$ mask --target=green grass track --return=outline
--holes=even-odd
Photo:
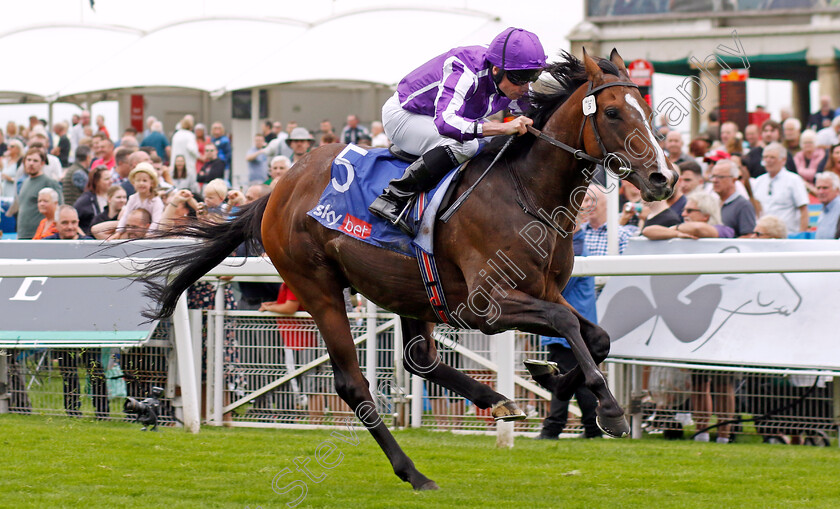
[[[840,451],[836,446],[824,448],[746,443],[722,444],[650,439],[538,441],[519,437],[513,450],[495,449],[495,437],[458,435],[417,430],[395,432],[396,438],[421,471],[441,485],[441,491],[417,493],[394,476],[387,461],[365,428],[355,427],[356,439],[345,427],[343,439],[328,432],[204,427],[198,435],[189,435],[180,428],[163,428],[160,433],[141,432],[138,424],[16,415],[0,415],[0,507],[75,508],[282,508],[300,498],[297,507],[362,508],[538,508],[695,507],[702,508],[757,507],[800,508],[840,507]],[[307,465],[313,480],[297,470],[296,459]],[[321,460],[333,468],[326,469],[318,465],[317,450]]]

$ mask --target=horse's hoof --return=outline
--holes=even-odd
[[[420,486],[414,489],[417,491],[438,490],[440,489],[438,485],[432,480],[428,480]]]
[[[596,420],[598,427],[606,434],[614,438],[622,438],[628,436],[630,433],[630,428],[623,414],[616,417],[605,417],[597,414]]]
[[[556,363],[551,361],[547,361],[532,359],[528,359],[523,362],[526,368],[532,377],[547,375],[559,375],[560,371]]]
[[[556,363],[549,361],[545,361],[529,359],[524,361],[525,366],[536,383],[551,392],[554,393],[560,371]]]
[[[514,421],[526,419],[526,415],[512,400],[503,400],[493,405],[491,414],[496,421]]]

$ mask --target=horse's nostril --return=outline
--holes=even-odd
[[[661,173],[653,173],[649,176],[649,180],[652,185],[658,187],[663,187],[667,185],[667,177]]]

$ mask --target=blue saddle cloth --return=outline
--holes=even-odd
[[[368,207],[383,191],[391,180],[402,176],[408,164],[394,157],[388,149],[366,149],[350,144],[335,159],[331,168],[331,178],[318,203],[308,214],[325,227],[347,234],[367,243],[414,257],[413,239],[388,222],[375,216],[368,211]],[[425,207],[439,193],[443,193],[456,169],[446,176],[437,187],[419,197],[410,212],[420,224],[423,212],[436,213],[436,208]],[[425,246],[427,252],[431,243],[427,240],[421,247]]]

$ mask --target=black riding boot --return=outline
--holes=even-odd
[[[390,181],[389,185],[384,191],[368,208],[371,213],[396,225],[409,236],[414,235],[414,229],[406,219],[411,201],[417,193],[430,190],[451,170],[459,164],[447,146],[435,148],[427,152],[412,164],[407,167],[402,177]]]

